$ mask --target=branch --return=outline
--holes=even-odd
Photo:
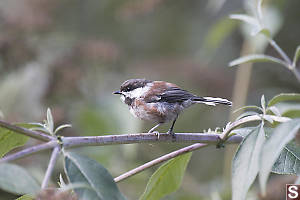
[[[14,132],[29,136],[30,137],[43,141],[47,141],[46,142],[51,140],[55,138],[51,136],[46,134],[28,129],[21,127],[13,125],[4,121],[0,120],[0,127],[2,127],[9,130],[14,131]]]
[[[53,149],[51,156],[48,166],[45,176],[42,183],[41,188],[42,189],[46,188],[48,184],[50,178],[55,165],[57,159],[60,152],[60,148],[61,147],[57,146]]]
[[[150,133],[142,133],[138,134],[133,134],[113,135],[97,136],[75,137],[62,137],[62,143],[65,149],[66,148],[85,146],[98,146],[109,145],[122,144],[145,143],[151,143],[164,142],[168,143],[172,142],[177,143],[193,143],[197,142],[198,143],[217,144],[220,140],[220,134],[206,133],[208,134],[202,133],[176,133],[174,139],[171,134],[164,133],[160,133],[159,140],[156,134]],[[228,139],[227,143],[238,143],[242,141],[242,136],[236,135]]]
[[[6,162],[18,159],[19,158],[21,158],[43,150],[45,150],[53,148],[58,145],[57,141],[53,140],[52,141],[45,143],[30,147],[20,151],[6,156],[1,159],[0,158],[0,163]]]
[[[175,151],[160,157],[136,168],[129,171],[115,178],[114,179],[115,182],[119,182],[127,178],[143,171],[146,169],[163,162],[167,160],[169,160],[180,155],[197,150],[198,149],[208,146],[208,144],[197,143],[192,145],[191,145]]]

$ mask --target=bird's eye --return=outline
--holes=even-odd
[[[130,87],[127,87],[126,90],[126,92],[130,91]]]

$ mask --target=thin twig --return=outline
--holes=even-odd
[[[29,136],[30,137],[43,141],[47,141],[46,142],[51,140],[55,138],[53,137],[40,132],[34,131],[18,126],[8,123],[4,121],[0,120],[0,127],[2,127],[9,130],[14,131],[14,132]]]
[[[123,174],[115,178],[114,179],[115,182],[119,182],[127,178],[143,171],[146,169],[163,162],[171,159],[180,155],[197,150],[198,149],[208,146],[208,144],[198,143],[196,143],[178,150],[177,150],[165,155],[158,158],[142,165]]]
[[[47,186],[52,173],[58,157],[60,150],[60,146],[56,146],[53,150],[51,156],[48,166],[46,173],[41,186],[42,189],[46,188]]]
[[[290,70],[291,65],[292,67],[292,62],[291,60],[286,54],[274,40],[270,38],[268,38],[268,40],[270,44],[279,54],[287,63],[289,66],[287,66]]]
[[[155,143],[159,142],[172,143],[172,142],[177,143],[194,143],[196,142],[212,144],[217,144],[220,139],[220,134],[206,133],[208,134],[200,133],[175,133],[175,139],[172,135],[164,133],[160,133],[159,138],[155,134],[151,133],[142,133],[138,134],[133,134],[113,135],[97,136],[75,137],[62,137],[62,143],[65,148],[77,147],[82,146],[98,146],[109,145],[122,144],[145,143]],[[238,143],[242,141],[242,136],[237,135],[230,138],[226,143]]]
[[[58,145],[57,141],[53,140],[52,141],[45,143],[30,147],[20,151],[6,156],[1,159],[0,158],[0,163],[6,162],[18,159],[32,154],[40,151],[49,149],[53,148]]]

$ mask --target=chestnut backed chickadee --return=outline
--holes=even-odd
[[[168,133],[174,135],[173,128],[179,114],[186,108],[194,104],[201,103],[212,106],[214,106],[217,104],[223,104],[231,106],[232,102],[226,99],[221,98],[207,97],[199,97],[190,93],[187,91],[180,88],[174,84],[162,81],[154,81],[143,79],[131,79],[126,81],[121,85],[120,90],[113,93],[114,94],[119,94],[122,101],[129,106],[130,112],[136,117],[143,120],[153,121],[159,123],[149,130],[149,133],[154,132],[157,127],[166,122],[173,121]]]

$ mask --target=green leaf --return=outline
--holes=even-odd
[[[272,168],[272,172],[274,173],[281,174],[295,174],[300,175],[300,147],[293,141],[292,141],[284,147],[275,163]]]
[[[25,145],[29,137],[6,129],[0,127],[0,158],[13,149],[17,147]]]
[[[280,64],[284,66],[288,65],[283,61],[282,60],[271,56],[260,54],[251,54],[253,55],[249,55],[238,58],[230,62],[229,65],[230,67],[238,65],[245,63],[254,62],[268,62]]]
[[[192,154],[193,153],[189,153],[182,155],[172,159],[167,162],[157,169],[155,172],[151,177],[148,183],[147,184],[146,189],[142,196],[141,195],[140,200],[147,200],[149,199],[154,200],[158,200],[171,193],[175,191],[180,187],[184,174],[186,168]]]
[[[84,200],[88,200],[92,199],[97,200],[104,200],[108,199],[119,200],[125,200],[125,198],[120,192],[117,186],[109,172],[99,163],[87,157],[70,152],[66,152],[65,155],[65,171],[68,177],[70,183],[75,184],[81,183],[82,184],[86,184],[92,188],[93,190],[86,188],[75,189],[76,194],[78,195],[79,199]]]
[[[299,59],[300,55],[300,45],[299,45],[296,50],[295,53],[293,60],[293,62],[292,66],[295,67],[296,67],[298,59]]]
[[[272,167],[276,161],[282,151],[286,145],[288,143],[294,138],[297,133],[299,128],[300,128],[300,119],[294,119],[287,122],[283,123],[276,127],[271,135],[264,145],[262,153],[260,157],[261,167],[260,165],[259,180],[261,188],[263,194],[265,194],[267,180],[271,171]]]
[[[39,185],[25,169],[17,165],[7,163],[3,163],[1,164],[0,165],[0,187],[1,189],[11,193],[18,194],[34,194],[40,190],[40,186]]]
[[[34,200],[34,197],[31,195],[25,194],[27,195],[24,195],[20,197],[17,199],[15,200]]]
[[[300,102],[300,94],[298,93],[282,93],[274,97],[269,101],[268,105],[269,107],[274,105],[280,102],[285,101],[296,101]]]
[[[250,187],[254,181],[258,173],[259,169],[259,156],[265,140],[265,134],[263,126],[263,123],[256,127],[253,131],[247,135],[240,145],[234,157],[232,165],[232,200],[245,200],[248,191]]]

